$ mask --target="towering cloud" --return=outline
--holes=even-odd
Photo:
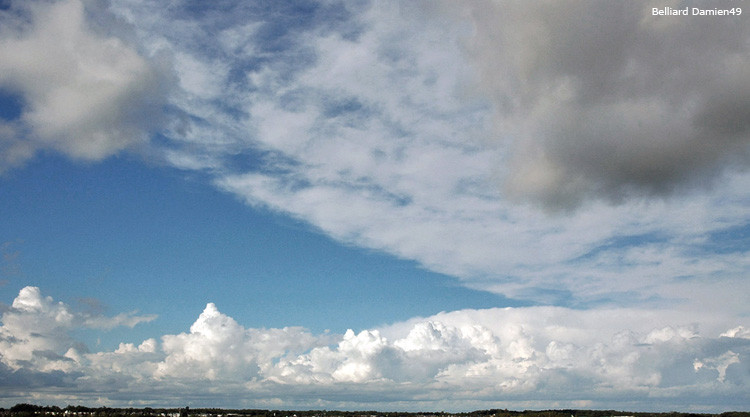
[[[744,327],[721,328],[728,318],[666,310],[603,310],[591,312],[549,307],[457,311],[356,333],[314,335],[302,328],[266,329],[245,328],[210,302],[187,332],[143,341],[140,345],[122,344],[112,352],[88,353],[86,347],[71,338],[71,331],[87,321],[62,304],[42,295],[36,287],[23,288],[1,319],[2,380],[14,383],[17,396],[42,386],[55,386],[55,392],[83,401],[117,405],[120,398],[137,398],[145,404],[181,405],[185,398],[201,398],[201,405],[220,403],[225,406],[269,404],[278,397],[291,406],[358,407],[377,400],[380,408],[423,408],[460,409],[501,404],[539,404],[552,398],[562,406],[574,406],[584,400],[596,408],[624,403],[669,409],[699,397],[706,410],[723,410],[747,400],[747,366],[750,359],[750,340]],[[38,398],[54,402],[54,394],[35,393]],[[653,402],[654,397],[668,397],[672,400]]]

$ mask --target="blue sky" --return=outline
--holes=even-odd
[[[0,407],[22,402],[63,405],[236,407],[467,411],[482,408],[580,408],[701,411],[747,410],[750,403],[749,239],[750,166],[750,29],[746,15],[683,17],[652,16],[660,1],[478,2],[217,2],[117,0],[9,1],[0,14]],[[714,7],[736,7],[736,3],[717,1]]]
[[[158,314],[160,319],[126,332],[128,343],[167,333],[179,333],[193,322],[208,300],[215,300],[227,314],[251,327],[303,326],[317,332],[350,327],[360,330],[416,316],[427,316],[446,310],[511,306],[520,304],[499,295],[462,288],[449,277],[428,271],[411,261],[399,260],[386,254],[336,243],[303,223],[262,210],[251,210],[235,197],[207,185],[202,178],[118,157],[101,164],[81,164],[55,156],[43,156],[10,174],[3,191],[3,229],[7,235],[5,253],[15,256],[6,263],[6,299],[13,299],[19,287],[31,282],[79,309],[91,309],[87,300],[97,299],[109,312],[138,310],[144,314]],[[96,338],[110,338],[110,344],[90,346],[93,350],[117,349],[121,334],[95,334]]]

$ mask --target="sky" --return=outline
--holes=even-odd
[[[601,0],[531,1],[384,1],[0,0],[0,408],[22,403],[124,407],[195,407],[428,411],[576,408],[705,412],[750,411],[750,28],[744,1]],[[658,16],[652,11],[668,9],[733,9],[725,16]]]

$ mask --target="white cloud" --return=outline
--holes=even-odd
[[[21,366],[18,362],[38,360],[44,368],[63,366],[57,362],[66,362],[63,357],[50,358],[36,353],[65,351],[72,346],[72,342],[67,335],[67,330],[73,327],[74,316],[65,305],[53,302],[51,298],[43,298],[38,288],[32,287],[27,287],[22,289],[9,310],[4,312],[2,317],[3,325],[1,329],[3,336],[3,361],[9,366],[17,369]]]
[[[204,378],[211,380],[215,379],[221,375],[231,375],[237,372],[250,379],[258,374],[257,364],[253,355],[244,345],[243,330],[240,325],[230,318],[220,313],[213,304],[209,304],[195,323],[191,327],[189,334],[169,335],[163,337],[162,345],[167,357],[158,367],[156,376]]]
[[[261,373],[268,370],[272,365],[272,360],[292,352],[299,352],[309,349],[314,343],[319,343],[319,339],[300,328],[268,329],[245,329],[230,317],[219,312],[213,303],[209,303],[190,329],[190,333],[163,336],[161,345],[166,357],[158,364],[155,377],[163,379],[178,378],[220,380],[246,382],[258,378]]]
[[[77,313],[61,302],[55,303],[51,297],[43,297],[39,288],[29,286],[22,289],[11,305],[2,315],[2,326],[0,326],[0,345],[2,353],[2,362],[13,370],[24,369],[47,372],[53,370],[71,371],[76,368],[74,364],[86,350],[85,346],[69,337],[72,330],[83,328],[107,329],[122,325],[133,326],[138,323],[152,321],[157,316],[137,316],[132,313],[119,315],[113,318]]]
[[[736,337],[750,339],[750,329],[746,328],[742,326],[738,326],[738,327],[731,329],[726,332],[721,334],[722,337],[732,337],[732,338]]]
[[[717,357],[708,358],[701,360],[696,359],[694,362],[694,367],[695,371],[705,368],[711,368],[717,371],[718,375],[717,380],[722,383],[725,382],[727,369],[730,365],[740,363],[739,355],[736,353],[730,350]]]
[[[66,305],[41,296],[37,288],[25,287],[2,318],[3,365],[14,370],[7,375],[31,375],[18,389],[21,393],[43,380],[75,399],[119,405],[123,398],[140,398],[143,405],[173,403],[180,406],[186,397],[197,396],[203,404],[244,405],[271,404],[278,397],[291,407],[311,406],[310,394],[314,392],[314,405],[359,407],[377,400],[380,408],[428,407],[452,410],[500,406],[518,407],[549,399],[570,406],[587,400],[592,408],[625,403],[665,410],[700,396],[705,411],[726,410],[725,398],[746,399],[749,380],[742,371],[750,360],[750,341],[740,337],[724,337],[743,327],[721,330],[727,318],[664,310],[574,310],[557,307],[536,307],[454,311],[394,324],[380,329],[348,330],[342,335],[314,335],[301,328],[247,329],[209,303],[187,333],[161,336],[161,342],[150,338],[138,345],[124,343],[112,352],[88,353],[69,337],[76,317]],[[54,399],[37,392],[42,401]],[[32,352],[20,358],[21,351]]]

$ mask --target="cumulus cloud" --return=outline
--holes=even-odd
[[[245,329],[230,317],[220,313],[213,303],[209,303],[190,329],[190,334],[166,335],[162,337],[162,349],[166,355],[164,361],[158,364],[155,374],[157,378],[227,379],[237,381],[249,381],[257,378],[261,372],[268,368],[272,358],[277,358],[289,352],[303,351],[319,340],[300,328],[271,329],[267,330]]]
[[[302,328],[266,329],[245,328],[210,302],[187,333],[161,336],[160,340],[148,339],[139,344],[122,343],[115,351],[90,353],[71,339],[69,333],[77,319],[66,305],[41,296],[37,288],[24,287],[2,318],[2,379],[17,384],[12,400],[45,383],[70,398],[110,405],[122,404],[129,398],[139,398],[145,404],[183,405],[185,397],[201,398],[201,403],[252,407],[282,399],[288,406],[359,407],[377,399],[383,408],[456,409],[538,404],[551,399],[566,407],[588,400],[591,407],[630,403],[667,409],[699,396],[705,410],[718,411],[730,407],[723,400],[746,401],[749,379],[745,373],[750,356],[750,341],[740,333],[747,323],[727,331],[721,330],[727,318],[663,310],[574,310],[557,307],[537,307],[455,311],[358,332],[314,335]],[[37,397],[54,402],[54,395]]]
[[[512,153],[507,166],[506,190],[517,197],[540,201],[552,208],[571,208],[592,197],[619,203],[633,197],[670,194],[697,186],[713,185],[726,170],[747,169],[750,134],[750,97],[748,40],[750,36],[746,19],[712,19],[698,16],[670,19],[652,15],[653,7],[727,7],[724,3],[635,1],[626,3],[589,1],[560,2],[542,1],[520,3],[508,1],[451,3],[474,23],[474,34],[470,41],[471,56],[481,75],[481,88],[494,97],[497,140],[512,144]]]
[[[88,350],[85,346],[71,338],[70,333],[73,329],[90,328],[101,329],[124,325],[132,327],[138,323],[152,321],[156,316],[138,316],[131,314],[123,314],[110,318],[73,312],[67,305],[60,302],[55,303],[51,297],[43,297],[39,288],[30,286],[22,289],[9,308],[3,312],[0,330],[0,345],[2,352],[2,363],[14,370],[25,369],[29,371],[71,371],[76,368],[76,358]]]
[[[148,140],[147,130],[154,127],[163,101],[161,84],[163,80],[151,63],[119,38],[94,31],[88,23],[84,4],[79,0],[69,0],[61,2],[13,2],[9,10],[3,10],[0,15],[3,26],[0,32],[0,87],[20,96],[21,113],[18,119],[0,124],[0,146],[3,150],[1,170],[21,164],[40,149],[54,149],[74,158],[98,160]]]

